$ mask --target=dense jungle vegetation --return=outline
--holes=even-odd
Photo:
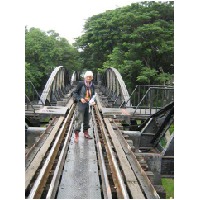
[[[77,38],[75,43],[71,46],[66,39],[58,36],[60,35],[53,30],[51,30],[46,33],[37,28],[25,29],[25,54],[26,80],[31,80],[37,88],[43,87],[47,79],[54,67],[61,65],[71,70],[76,70],[85,68],[95,71],[102,71],[109,67],[116,67],[122,75],[128,90],[130,91],[134,88],[136,84],[165,84],[173,79],[174,67],[174,1],[164,2],[145,1],[147,2],[134,3],[129,6],[127,6],[113,10],[109,10],[103,13],[88,18],[84,26],[84,34]]]
[[[69,44],[66,38],[61,38],[58,33],[53,30],[51,30],[46,33],[42,31],[38,28],[34,28],[27,29],[26,27],[25,32],[25,80],[28,81],[30,80],[35,85],[36,89],[40,91],[44,89],[44,86],[54,68],[58,66],[65,66],[69,70],[78,70],[80,66],[79,57],[79,53],[76,48]]]

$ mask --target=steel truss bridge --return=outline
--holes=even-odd
[[[129,94],[121,75],[115,68],[108,68],[102,75],[98,74],[94,74],[94,83],[96,88],[97,98],[97,103],[91,111],[92,117],[90,121],[89,134],[93,136],[92,140],[85,139],[81,130],[78,143],[74,143],[74,126],[76,123],[77,107],[73,99],[72,94],[78,82],[81,78],[81,72],[75,72],[71,75],[64,67],[60,66],[54,69],[45,85],[43,92],[39,95],[34,86],[30,81],[26,82],[25,107],[25,136],[26,140],[25,157],[25,198],[30,199],[46,199],[50,198],[55,199],[153,199],[166,198],[166,193],[161,182],[161,177],[174,177],[174,134],[173,130],[174,114],[174,91],[173,86],[159,85],[137,85],[133,91]]]

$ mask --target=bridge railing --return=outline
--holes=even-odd
[[[139,102],[139,104],[136,100],[137,105],[135,104],[133,104],[133,108],[135,108],[134,114],[136,113],[142,115],[149,115],[153,114],[171,102],[175,101],[174,100],[174,89],[173,87],[163,86],[157,86],[155,87],[149,87]]]
[[[34,85],[31,81],[25,81],[25,96],[26,96],[25,100],[25,104],[27,104],[30,100],[31,104],[36,104],[34,105],[38,104],[39,99],[40,100],[40,96],[36,89]],[[41,104],[44,105],[44,102],[40,101],[43,103]]]
[[[27,95],[25,93],[25,111],[32,110],[35,115],[35,109],[31,101]]]
[[[140,102],[143,97],[146,93],[146,92],[150,87],[163,88],[163,87],[166,88],[173,88],[173,86],[165,85],[136,85],[135,89],[132,91],[128,100],[121,103],[123,104],[120,105],[120,109],[122,107],[126,107],[127,103],[131,101],[132,107],[135,108]]]

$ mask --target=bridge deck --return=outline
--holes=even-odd
[[[133,114],[135,111],[135,109],[131,108],[124,108],[126,109],[120,108],[104,108],[103,106],[102,111],[103,116],[108,117],[112,117],[113,115],[117,116],[121,115],[119,116],[135,116],[133,115],[137,116],[138,115],[143,116],[147,116],[147,117],[155,113],[156,111],[156,109],[141,109],[137,110],[135,114]]]
[[[79,134],[79,142],[74,144],[74,133],[70,142],[69,151],[67,157],[65,161],[63,173],[58,192],[57,199],[101,199],[101,192],[99,179],[98,172],[98,168],[97,157],[95,147],[94,138],[89,140],[84,138],[82,131]],[[93,129],[91,121],[90,124],[91,128],[89,130],[89,134],[93,137]]]

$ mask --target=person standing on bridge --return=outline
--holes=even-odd
[[[91,71],[86,71],[86,72],[84,75],[84,81],[79,82],[73,94],[73,95],[75,99],[78,103],[78,109],[77,124],[74,130],[75,134],[75,142],[78,142],[79,133],[81,128],[81,124],[83,123],[83,129],[84,137],[88,139],[92,139],[92,138],[88,133],[89,126],[89,122],[91,115],[89,111],[90,111],[90,106],[93,106],[95,103],[95,101],[92,101],[95,94],[95,88],[93,82],[92,83],[93,77],[93,72]]]

